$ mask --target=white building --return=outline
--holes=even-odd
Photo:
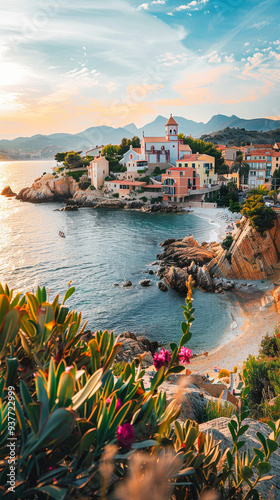
[[[101,156],[104,145],[100,146],[97,146],[94,148],[87,150],[85,153],[86,156],[99,157]]]
[[[91,164],[87,167],[88,169],[88,176],[89,176],[91,180],[91,184],[97,189],[104,184],[104,181],[107,176],[109,176],[109,163],[106,159],[105,157],[98,157],[100,158],[96,158],[89,163]]]
[[[178,139],[178,124],[171,115],[165,126],[165,137],[146,137],[143,135],[141,142],[141,148],[130,148],[125,154],[119,163],[127,165],[129,161],[145,160],[149,163],[157,164],[164,163],[170,163],[175,165],[177,160],[188,154],[193,154],[189,146],[182,144],[182,140]]]
[[[129,160],[126,165],[127,167],[127,179],[133,180],[138,177],[145,173],[148,169],[148,162],[145,160]]]

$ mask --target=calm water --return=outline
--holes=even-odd
[[[164,294],[158,290],[156,277],[151,276],[153,287],[143,289],[138,282],[148,276],[143,273],[161,250],[158,245],[166,238],[175,237],[180,238],[190,233],[201,242],[208,238],[212,227],[208,222],[192,214],[145,214],[133,211],[110,211],[89,209],[81,209],[77,212],[58,212],[54,210],[61,205],[53,204],[34,205],[0,197],[0,220],[1,228],[0,251],[0,281],[8,283],[12,288],[23,291],[31,290],[39,284],[45,284],[52,296],[65,291],[70,279],[77,291],[68,303],[80,310],[92,329],[112,329],[118,332],[129,330],[162,342],[180,338],[180,326],[183,316],[180,304],[184,304],[184,298],[171,290]],[[224,296],[207,294],[196,289],[194,293],[195,318],[191,347],[197,350],[213,348],[226,341],[233,335],[229,330],[233,307]],[[31,185],[32,181],[45,171],[49,171],[54,162],[1,162],[0,167],[0,191],[7,185],[17,192],[23,187]],[[128,278],[134,286],[130,289],[114,287],[113,283],[121,283]],[[61,239],[58,235],[59,229],[65,232],[67,238]]]

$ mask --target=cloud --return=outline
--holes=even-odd
[[[149,6],[149,3],[141,3],[143,4],[139,5],[138,10],[145,9],[143,10],[148,10]]]
[[[183,4],[179,6],[174,10],[176,11],[189,10],[199,10],[199,6],[202,6],[206,4],[210,0],[194,0],[187,4]]]

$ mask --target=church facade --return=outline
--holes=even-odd
[[[160,163],[170,163],[176,167],[176,161],[183,157],[184,155],[192,153],[189,146],[183,145],[183,141],[178,138],[178,124],[171,115],[165,126],[165,136],[159,137],[147,137],[143,134],[141,142],[141,148],[137,149],[130,149],[124,156],[120,163],[125,164],[130,160],[145,160],[149,163],[157,164]]]

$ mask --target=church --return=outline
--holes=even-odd
[[[127,162],[132,160],[136,161],[141,160],[145,160],[153,164],[166,163],[170,163],[176,167],[176,161],[180,159],[185,155],[192,154],[192,152],[189,146],[183,144],[183,140],[178,138],[178,124],[172,116],[171,114],[165,126],[165,137],[147,137],[143,134],[141,142],[141,148],[137,148],[133,149],[132,146],[124,155],[120,163],[126,165]]]

